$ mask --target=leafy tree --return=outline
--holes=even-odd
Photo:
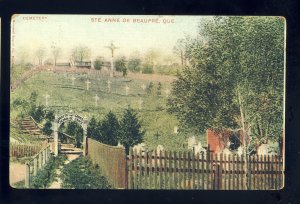
[[[134,73],[139,72],[140,72],[141,68],[141,60],[138,58],[131,58],[128,62],[128,69],[132,72],[136,72]]]
[[[162,85],[161,82],[158,82],[157,91],[157,96],[160,96],[161,94]]]
[[[75,136],[76,143],[75,146],[77,147],[81,147],[81,144],[83,140],[83,130],[81,126],[76,122],[74,121],[72,121],[68,123],[66,127],[66,134],[73,136]]]
[[[154,73],[154,70],[152,65],[145,64],[143,67],[142,73],[146,74],[150,74]]]
[[[186,53],[190,65],[183,70],[183,72],[178,74],[178,79],[173,84],[172,95],[169,100],[170,111],[177,115],[180,121],[187,126],[193,127],[198,129],[198,131],[203,131],[209,128],[220,129],[241,127],[244,137],[243,143],[245,144],[244,155],[248,152],[249,131],[251,127],[251,137],[262,138],[270,138],[277,140],[282,136],[283,113],[283,92],[284,22],[283,18],[277,17],[216,17],[211,20],[200,22],[203,23],[199,27],[199,34],[202,38],[192,39],[187,42]],[[245,162],[244,169],[247,172],[247,166]]]
[[[91,53],[91,52],[90,48],[89,48],[85,46],[78,46],[73,49],[71,54],[71,58],[73,61],[77,61],[82,62],[90,57]]]
[[[116,71],[121,72],[123,72],[124,69],[128,69],[126,67],[126,59],[124,56],[120,58],[115,61],[115,67]]]
[[[47,121],[44,125],[43,129],[42,130],[45,135],[50,136],[51,136],[52,132],[52,123],[49,121]]]
[[[45,56],[46,52],[44,48],[41,47],[37,49],[36,52],[36,57],[38,58],[39,64],[39,65],[43,65],[43,60]]]
[[[149,95],[153,94],[154,90],[154,83],[152,82],[150,82],[146,89],[147,94]]]
[[[118,144],[118,140],[120,128],[120,125],[118,120],[116,116],[113,112],[110,111],[101,122],[100,125],[100,142],[110,145],[114,146]]]
[[[88,124],[87,131],[88,138],[89,137],[95,139],[97,139],[97,136],[99,132],[98,129],[98,124],[96,119],[94,118],[96,117],[92,117]]]
[[[50,121],[54,121],[55,117],[54,111],[52,110],[47,110],[45,116],[45,118],[49,120]]]
[[[45,109],[43,105],[42,105],[35,107],[35,106],[31,109],[29,113],[36,122],[39,123],[44,119],[45,115]]]
[[[120,123],[121,127],[120,137],[120,141],[124,146],[126,150],[127,154],[129,152],[129,148],[133,146],[142,142],[145,133],[146,132],[141,129],[141,125],[138,119],[137,114],[133,109],[129,107],[130,108],[125,109],[123,116]]]
[[[95,59],[94,64],[94,68],[97,70],[101,70],[103,68],[104,64],[104,58],[99,56]]]

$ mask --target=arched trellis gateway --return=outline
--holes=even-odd
[[[53,128],[54,147],[54,152],[55,156],[57,156],[59,151],[58,142],[58,130],[59,128],[64,122],[69,121],[74,121],[81,125],[81,126],[83,129],[83,153],[85,156],[86,150],[86,145],[87,131],[87,127],[88,121],[87,117],[83,117],[77,114],[70,112],[70,113],[59,116],[55,115],[55,118],[52,126]]]

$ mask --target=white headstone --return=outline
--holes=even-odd
[[[125,90],[125,94],[128,95],[129,91],[130,88],[126,85]]]
[[[71,79],[72,81],[72,82],[73,87],[75,83],[75,79],[76,79],[73,75]]]
[[[169,97],[170,91],[171,90],[167,89],[165,91],[166,97]]]
[[[140,87],[143,89],[144,92],[146,88],[146,85],[144,84]]]
[[[45,105],[47,108],[48,104],[48,100],[50,97],[50,95],[46,94],[45,97]]]
[[[94,98],[95,98],[95,106],[98,106],[98,102],[100,98],[99,98],[97,94],[96,95]]]
[[[92,83],[88,80],[84,83],[86,83],[86,90],[89,90],[89,84]]]
[[[177,134],[178,134],[178,127],[176,126],[174,126],[174,133]]]
[[[108,92],[112,91],[111,90],[111,83],[112,83],[109,79],[107,82]]]
[[[139,108],[141,111],[143,103],[143,100],[140,98],[138,102],[139,104]]]

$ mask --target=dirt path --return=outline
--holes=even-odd
[[[25,180],[26,166],[25,164],[15,162],[11,162],[9,166],[9,177],[10,185],[16,184],[15,183],[20,181]]]
[[[65,165],[61,166],[57,169],[56,168],[56,173],[57,175],[54,182],[50,185],[49,189],[61,189],[62,187],[62,181],[60,177],[61,175],[62,169],[63,171],[64,166],[71,162],[73,160],[79,157],[79,155],[75,155],[69,154],[68,156],[67,154],[67,159],[64,164]]]

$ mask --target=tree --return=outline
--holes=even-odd
[[[100,125],[100,142],[110,145],[115,146],[118,144],[119,133],[120,129],[120,125],[118,120],[116,116],[113,112],[110,111],[101,122],[99,125]]]
[[[128,65],[128,69],[132,72],[136,72],[134,73],[139,72],[140,72],[141,68],[141,60],[138,58],[131,58],[130,60],[129,58]]]
[[[70,135],[75,137],[76,144],[74,145],[77,147],[81,147],[81,146],[83,139],[83,130],[81,126],[76,122],[74,121],[72,121],[68,123],[66,127],[66,131],[65,129],[66,134]]]
[[[54,66],[56,66],[57,60],[61,54],[61,48],[57,47],[53,47],[52,49],[52,53],[54,61]]]
[[[51,136],[52,132],[52,123],[49,121],[47,121],[44,125],[42,130],[44,134],[48,136],[48,137]]]
[[[186,67],[182,72],[178,74],[178,79],[173,83],[172,94],[169,100],[170,111],[177,115],[180,121],[187,126],[195,128],[199,131],[204,131],[208,128],[212,128],[221,130],[227,128],[241,128],[243,133],[244,156],[248,154],[249,141],[253,140],[249,137],[262,138],[271,138],[276,141],[282,136],[283,112],[283,91],[284,21],[281,17],[215,17],[214,19],[202,22],[201,26],[199,26],[199,34],[202,38],[191,39],[186,45],[186,53],[190,66]],[[245,159],[244,169],[247,174],[247,156]]]
[[[78,46],[73,49],[71,54],[71,58],[74,62],[77,61],[82,63],[85,60],[89,58],[91,54],[91,50],[88,47],[84,46]]]
[[[97,70],[101,70],[103,68],[104,64],[104,58],[100,56],[98,56],[95,60],[93,64],[94,64],[94,68]]]
[[[115,67],[116,71],[121,72],[123,72],[124,69],[128,69],[126,67],[126,59],[123,55],[123,57],[119,58],[115,61]]]
[[[143,68],[142,73],[146,74],[150,74],[154,73],[154,70],[152,65],[146,64],[142,66],[144,67]]]
[[[46,53],[44,48],[40,47],[36,52],[36,55],[38,59],[39,63],[39,65],[43,65],[43,59]]]
[[[175,54],[180,57],[181,65],[183,67],[187,65],[187,47],[191,38],[188,36],[184,37],[186,38],[178,39],[176,43],[176,44],[173,48],[173,50],[174,54]]]
[[[161,94],[162,85],[161,82],[158,82],[157,91],[157,96],[160,96]]]
[[[98,124],[96,119],[94,118],[96,117],[92,117],[88,124],[87,131],[87,136],[93,139],[99,140],[97,138],[98,132],[99,134],[98,128]]]
[[[145,67],[150,67],[154,70],[153,71],[152,73],[156,71],[156,67],[158,62],[160,58],[160,54],[159,51],[152,49],[148,50],[145,54],[144,61]]]
[[[129,152],[129,148],[133,146],[142,142],[145,133],[146,132],[141,129],[141,125],[138,119],[137,114],[133,109],[129,107],[130,108],[125,109],[123,116],[120,123],[121,127],[120,136],[120,141],[124,146],[126,150],[127,154]]]
[[[154,87],[154,83],[152,82],[150,82],[146,89],[146,91],[148,95],[152,95],[154,91],[153,92]]]

